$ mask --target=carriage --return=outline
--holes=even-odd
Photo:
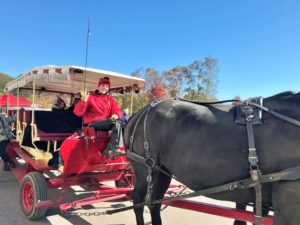
[[[92,204],[97,202],[113,200],[124,198],[130,198],[134,183],[134,176],[129,161],[125,155],[110,159],[101,154],[110,139],[109,133],[97,131],[89,127],[82,127],[82,121],[70,111],[53,111],[38,109],[36,104],[30,111],[26,111],[22,113],[17,110],[8,110],[8,114],[17,113],[18,120],[15,125],[16,139],[11,142],[8,148],[8,153],[17,165],[12,171],[20,183],[20,190],[19,199],[22,212],[29,220],[36,220],[43,217],[49,207],[58,207],[62,211],[67,211],[75,207]],[[44,94],[49,95],[53,93],[62,95],[69,100],[71,105],[76,94],[83,88],[93,92],[100,77],[109,77],[111,81],[111,89],[114,94],[127,93],[133,94],[144,88],[144,80],[142,79],[112,72],[75,66],[43,66],[34,69],[20,76],[6,86],[7,92],[15,92],[18,97],[21,90],[32,90],[33,103],[35,103],[35,97]],[[255,218],[253,212],[245,212],[231,208],[221,207],[204,203],[186,200],[164,201],[166,205],[250,222],[254,222]],[[94,191],[94,196],[70,202],[63,202],[69,187],[74,185],[87,186]],[[49,200],[47,196],[47,189],[59,189],[59,194],[56,200]],[[176,185],[171,185],[170,194],[174,195],[181,192],[184,187]],[[272,225],[272,217],[270,216],[264,219],[262,224]],[[105,181],[115,181],[115,187],[103,185]],[[48,173],[52,171],[56,171],[55,175]],[[125,146],[121,146],[121,150],[125,151]]]
[[[17,96],[27,90],[32,91],[32,99],[35,107],[22,113],[15,109],[8,110],[8,114],[17,113],[17,120],[15,124],[16,139],[11,142],[8,147],[9,156],[14,160],[17,165],[12,171],[20,183],[20,192],[19,199],[22,212],[28,219],[35,220],[44,216],[48,207],[58,207],[63,211],[75,206],[90,204],[97,202],[129,197],[133,183],[133,176],[126,155],[112,158],[103,157],[102,152],[110,139],[110,133],[101,131],[96,131],[90,127],[82,127],[81,119],[73,114],[71,110],[54,111],[37,108],[36,98],[41,95],[48,96],[52,94],[62,96],[69,101],[71,105],[76,93],[84,88],[91,92],[96,89],[99,78],[104,77],[109,77],[111,81],[111,91],[116,94],[124,93],[133,94],[144,88],[144,80],[142,79],[108,71],[72,66],[42,66],[25,73],[6,85],[6,91],[15,92]],[[93,188],[96,192],[94,197],[76,202],[62,204],[67,188],[73,185],[86,185]],[[47,199],[47,189],[60,189],[60,194],[54,202]],[[107,181],[115,181],[116,187],[107,187],[100,183]],[[57,176],[49,175],[49,171],[56,171]],[[124,151],[124,146],[119,148]]]

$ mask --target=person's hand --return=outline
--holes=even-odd
[[[111,117],[111,120],[114,121],[115,121],[119,118],[117,114],[113,114]]]
[[[89,92],[85,89],[81,91],[80,92],[82,101],[84,102],[88,102],[87,101],[89,97]]]

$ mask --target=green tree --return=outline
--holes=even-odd
[[[216,90],[217,84],[218,62],[216,58],[208,57],[203,60],[196,60],[192,63],[186,66],[177,66],[169,70],[163,71],[163,79],[171,97],[175,97],[177,96],[182,97],[193,100],[215,100]]]
[[[9,82],[13,80],[14,79],[7,74],[1,73],[0,74],[0,94],[2,95],[5,91],[5,85]]]
[[[183,89],[185,82],[185,77],[187,74],[188,73],[184,73],[184,67],[177,65],[177,66],[169,70],[167,70],[163,71],[162,76],[163,74],[163,82],[169,91],[171,97],[183,96]]]

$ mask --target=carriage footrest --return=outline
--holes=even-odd
[[[48,166],[48,161],[46,160],[36,159],[31,155],[24,150],[23,150],[19,147],[14,147],[13,150],[17,155],[27,163],[35,169],[39,171],[45,171],[52,170],[55,168]]]

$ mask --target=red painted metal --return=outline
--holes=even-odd
[[[121,171],[112,171],[114,172],[106,173],[95,173],[81,174],[77,174],[73,176],[70,177],[62,176],[48,179],[48,187],[51,188],[58,188],[64,186],[64,187],[68,187],[74,185],[82,185],[88,183],[93,180],[101,181],[102,182],[116,180],[120,179],[123,175],[124,173]]]
[[[30,213],[32,211],[34,202],[34,196],[32,187],[29,181],[27,181],[26,183],[25,181],[22,191],[22,199],[23,209],[26,213]]]
[[[52,200],[48,200],[46,201],[40,201],[35,203],[35,207],[38,208],[44,208],[53,207],[57,207],[59,204],[58,205],[54,202],[50,201]]]
[[[61,204],[59,207],[61,211],[65,211],[71,208],[77,207],[80,206],[88,205],[101,202],[114,200],[127,198],[127,195],[125,194],[117,194],[119,195],[114,195],[106,197],[95,197],[87,198],[82,200],[76,201],[70,202],[72,203]]]
[[[209,214],[238,220],[253,223],[255,223],[255,217],[254,213],[250,212],[237,210],[233,208],[218,206],[206,203],[202,203],[194,201],[186,200],[178,200],[170,202],[166,202],[163,204],[170,206],[185,209]],[[273,218],[272,216],[268,216],[262,220],[262,225],[273,225]]]
[[[59,207],[61,211],[65,211],[71,208],[81,206],[88,205],[101,202],[115,200],[121,199],[125,199],[125,198],[129,199],[133,190],[133,188],[117,188],[105,185],[100,185],[97,192],[96,192],[94,196],[79,200],[68,203],[62,204]]]
[[[122,156],[112,159],[105,157],[102,153],[106,146],[109,140],[109,136],[105,132],[106,136],[95,137],[95,139],[83,138],[80,137],[76,134],[66,139],[62,144],[60,149],[60,153],[64,162],[64,174],[79,174],[85,172],[91,172],[95,171],[104,172],[110,172],[120,170],[127,170],[130,166],[126,156]]]

